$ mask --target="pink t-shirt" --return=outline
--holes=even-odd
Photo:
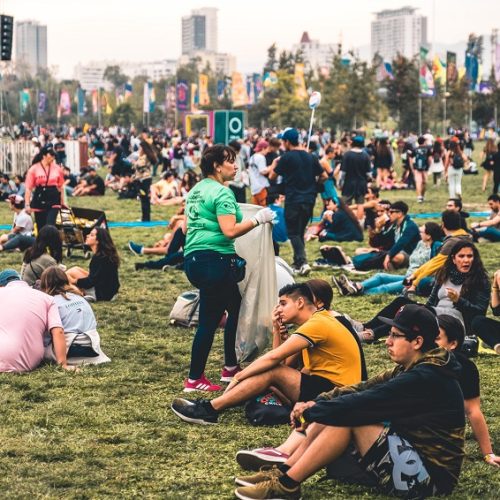
[[[43,358],[44,352],[43,338],[45,333],[56,327],[62,327],[58,309],[53,297],[31,288],[23,281],[13,281],[4,287],[0,287],[0,372],[24,372],[33,370],[39,365]]]
[[[44,187],[46,182],[48,186],[54,186],[61,188],[64,183],[64,174],[62,168],[54,162],[50,166],[50,173],[48,167],[44,168],[39,162],[30,167],[27,173],[25,183],[26,188],[33,190],[38,186]],[[47,183],[47,174],[49,174],[49,178]]]

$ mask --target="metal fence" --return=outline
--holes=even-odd
[[[9,174],[11,176],[26,173],[30,166],[33,156],[35,155],[36,149],[31,141],[0,141],[0,172]],[[87,165],[88,159],[88,144],[77,141],[64,141],[65,145],[67,159],[66,164],[70,169],[72,173],[79,174],[81,166]]]

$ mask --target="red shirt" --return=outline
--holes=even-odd
[[[55,186],[61,189],[64,184],[64,176],[62,168],[54,162],[48,167],[43,167],[41,163],[37,163],[31,166],[27,173],[25,184],[26,188],[32,190],[39,186],[44,187],[47,183],[47,186]],[[47,174],[49,175],[48,182],[47,181]]]

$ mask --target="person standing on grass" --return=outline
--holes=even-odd
[[[417,139],[418,144],[415,152],[415,156],[413,162],[413,170],[416,186],[417,202],[421,203],[425,200],[425,196],[427,177],[431,159],[431,150],[425,143],[425,138],[422,136]]]
[[[316,183],[318,178],[326,180],[327,176],[316,157],[305,151],[299,144],[299,132],[293,128],[288,128],[280,136],[286,151],[273,164],[269,173],[269,179],[274,180],[282,175],[285,189],[285,217],[288,235],[293,248],[293,262],[292,266],[297,274],[305,276],[310,273],[311,269],[307,261],[304,238],[305,230],[312,216],[317,193]]]
[[[231,148],[220,144],[204,149],[200,165],[204,179],[195,185],[189,193],[186,201],[184,230],[186,237],[184,248],[184,267],[187,278],[200,291],[199,324],[193,340],[189,376],[184,382],[184,391],[219,391],[221,387],[211,382],[205,375],[205,368],[212,345],[216,329],[225,311],[228,313],[224,333],[224,365],[221,376],[221,381],[228,382],[240,371],[235,352],[236,333],[241,299],[238,284],[245,276],[245,261],[236,254],[234,239],[251,231],[259,225],[272,222],[275,216],[274,212],[268,208],[260,209],[254,217],[244,220],[232,190],[224,184],[235,178],[237,167],[235,162],[237,153]]]
[[[462,184],[461,186],[464,165],[467,158],[460,147],[459,138],[453,137],[450,142],[450,148],[445,165],[445,177],[448,181],[449,197],[452,198],[462,198]]]
[[[356,484],[370,484],[384,494],[408,498],[420,498],[451,493],[458,482],[464,456],[465,421],[463,396],[457,378],[462,368],[452,354],[435,344],[439,329],[436,316],[424,306],[414,304],[402,307],[394,319],[382,318],[391,328],[386,344],[389,356],[397,366],[358,384],[334,389],[304,403],[297,403],[291,413],[291,419],[296,429],[305,433],[305,437],[295,451],[281,464],[253,475],[236,477],[236,496],[241,499],[284,499],[295,500],[301,498],[301,483],[327,465],[342,472]],[[353,460],[346,461],[350,454]]]

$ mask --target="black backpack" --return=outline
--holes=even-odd
[[[428,160],[429,150],[425,147],[419,147],[416,151],[415,159],[414,166],[415,164],[415,169],[419,171],[424,171],[428,169]]]
[[[461,155],[457,154],[454,154],[453,157],[452,163],[452,167],[457,170],[462,169],[464,166],[464,161]]]

